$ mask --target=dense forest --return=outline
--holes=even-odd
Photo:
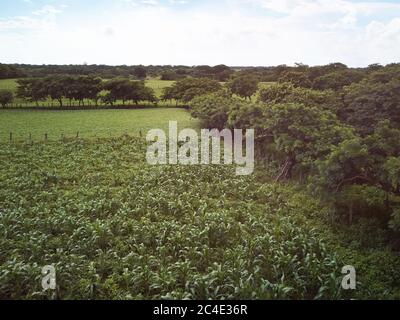
[[[341,63],[334,63],[323,66],[315,66],[311,67],[300,63],[293,66],[284,65],[267,67],[243,67],[237,66],[229,67],[223,64],[215,66],[141,66],[143,65],[131,66],[83,65],[38,65],[16,64],[0,64],[0,79],[6,79],[26,77],[37,77],[41,78],[53,75],[67,75],[76,76],[89,75],[96,76],[107,79],[118,77],[130,77],[138,79],[143,79],[147,77],[158,77],[162,80],[176,80],[187,77],[193,77],[200,78],[205,77],[224,82],[236,74],[250,74],[255,76],[262,82],[273,82],[282,79],[290,79],[294,81],[310,81],[309,85],[315,82],[317,86],[324,86],[324,82],[328,80],[325,76],[330,75],[331,78],[333,72],[339,72],[336,76],[336,80],[351,83],[358,80],[371,72],[384,68],[378,64],[371,65],[366,68],[350,68]]]
[[[250,85],[252,77],[248,75],[240,76],[228,82],[227,87],[209,94],[197,96],[189,102],[192,115],[202,120],[204,126],[214,128],[254,128],[256,133],[256,149],[259,163],[264,165],[273,175],[276,181],[294,181],[303,185],[313,194],[330,205],[334,218],[350,224],[363,219],[373,220],[376,226],[385,226],[389,242],[399,250],[400,212],[400,65],[372,66],[363,71],[347,69],[344,65],[337,64],[330,66],[331,72],[321,76],[313,68],[301,67],[302,71],[288,72],[276,82],[258,90],[256,85]],[[257,100],[245,99],[256,92]]]

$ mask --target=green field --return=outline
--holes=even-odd
[[[17,79],[1,79],[0,82],[0,89],[5,89],[10,90],[14,92],[15,92],[17,87],[17,82],[16,84]]]
[[[151,88],[155,91],[157,97],[160,98],[162,94],[162,90],[167,87],[169,87],[173,85],[175,81],[157,80],[146,80],[146,86],[147,86]]]
[[[329,211],[314,199],[293,187],[257,181],[256,176],[236,177],[232,167],[214,166],[150,166],[145,161],[146,144],[143,140],[126,136],[120,138],[27,144],[17,143],[0,143],[0,234],[0,299],[12,298],[27,299],[186,299],[287,299],[394,298],[399,295],[397,284],[400,262],[397,256],[379,247],[363,252],[358,248],[350,229],[347,242],[326,224]],[[355,291],[345,292],[340,289],[341,267],[346,264],[355,265],[359,283]],[[41,290],[41,267],[50,264],[56,267],[58,290],[54,292]]]
[[[119,136],[126,133],[138,136],[140,131],[144,134],[149,130],[155,128],[167,129],[169,121],[178,121],[179,128],[197,128],[198,122],[190,117],[189,113],[185,109],[171,108],[163,108],[159,108],[128,110],[74,110],[68,111],[52,110],[0,110],[0,140],[4,142],[8,139],[11,131],[13,134],[13,139],[20,140],[27,140],[31,134],[33,140],[43,140],[47,132],[49,140],[55,140],[60,139],[62,134],[66,137],[74,137],[79,131],[79,136],[88,138],[99,137]]]

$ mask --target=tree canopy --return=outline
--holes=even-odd
[[[5,107],[9,104],[13,102],[14,97],[13,93],[9,90],[3,90],[5,89],[1,90],[0,91],[0,105],[3,107]]]

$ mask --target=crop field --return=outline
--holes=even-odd
[[[0,298],[40,299],[45,298],[74,299],[132,299],[189,298],[194,299],[343,298],[350,294],[340,290],[341,268],[345,260],[358,268],[360,285],[350,298],[394,297],[397,292],[391,290],[398,280],[399,259],[378,249],[364,255],[337,241],[332,231],[323,222],[328,212],[317,201],[288,186],[260,183],[254,177],[236,177],[232,167],[210,166],[149,166],[145,160],[146,143],[138,138],[126,136],[118,138],[106,138],[93,141],[81,139],[43,143],[2,143],[0,149],[0,234]],[[41,288],[41,267],[52,263],[57,269],[57,290],[44,292]],[[374,267],[375,272],[369,275],[368,270]]]
[[[119,136],[127,133],[133,135],[139,136],[141,130],[144,136],[148,130],[155,128],[167,129],[169,120],[177,121],[180,128],[187,128],[192,127],[197,128],[198,122],[190,117],[189,113],[185,109],[171,108],[149,108],[151,109],[119,110],[71,110],[67,111],[53,110],[18,110],[16,109],[0,110],[0,141],[7,141],[11,132],[14,140],[27,140],[30,136],[34,140],[43,140],[46,133],[49,140],[59,140],[62,134],[65,138],[72,137],[76,137],[77,133],[82,137],[88,138],[99,137]]]

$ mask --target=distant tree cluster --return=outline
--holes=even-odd
[[[337,91],[341,90],[345,86],[359,82],[365,78],[371,73],[381,70],[385,67],[378,64],[371,65],[366,68],[351,68],[341,63],[333,63],[321,66],[310,66],[299,63],[294,66],[281,65],[272,67],[229,67],[223,64],[214,66],[201,65],[197,66],[170,65],[158,66],[153,65],[147,66],[140,65],[132,66],[123,65],[119,66],[95,65],[28,65],[24,64],[4,65],[0,65],[0,78],[11,78],[32,77],[41,78],[58,75],[85,76],[89,75],[106,79],[110,79],[124,77],[133,80],[142,80],[148,78],[157,78],[163,80],[176,81],[185,78],[206,78],[222,82],[228,82],[237,77],[250,76],[258,79],[258,82],[278,82],[282,83],[289,82],[295,86],[319,90],[324,90],[331,89]]]
[[[106,82],[102,88],[108,92],[100,98],[107,104],[113,106],[117,100],[121,100],[124,106],[127,101],[131,101],[136,104],[140,101],[147,101],[155,103],[157,100],[153,89],[146,87],[144,82],[140,81],[132,81],[125,79],[117,79]]]
[[[17,96],[27,101],[34,102],[38,105],[42,101],[49,99],[57,101],[62,108],[66,99],[72,107],[73,101],[77,101],[80,106],[85,106],[85,100],[93,101],[96,106],[101,101],[112,106],[120,99],[124,105],[127,101],[131,101],[137,104],[140,101],[147,101],[156,102],[155,92],[150,88],[146,87],[143,81],[131,81],[127,79],[117,79],[104,82],[101,78],[90,76],[80,76],[76,77],[70,76],[51,76],[44,78],[28,78],[18,80]]]
[[[28,65],[24,64],[4,65],[0,65],[0,79],[28,77],[43,78],[56,75],[85,76],[89,75],[106,79],[118,78],[121,77],[139,80],[143,80],[147,78],[159,78],[162,80],[177,80],[188,77],[199,78],[207,78],[223,82],[228,81],[235,71],[230,67],[223,65],[218,65],[213,67],[209,66],[196,66],[192,67],[184,66],[144,66],[140,65],[136,66],[128,66],[124,65],[120,66],[94,65]]]
[[[11,65],[6,66],[13,69],[19,74],[14,74],[16,73],[3,78],[18,78],[25,77],[44,78],[50,76],[62,76],[67,75],[76,77],[77,76],[89,76],[100,77],[106,79],[121,77],[130,78],[138,80],[145,79],[148,75],[148,73],[151,68],[142,66],[118,66],[96,65],[38,65],[16,64]]]
[[[311,67],[303,64],[297,64],[294,67],[290,66],[282,65],[274,67],[242,68],[238,73],[241,75],[251,75],[258,78],[262,82],[271,82],[290,83],[297,87],[301,87],[319,90],[324,90],[331,89],[337,91],[341,90],[345,86],[358,82],[367,77],[369,73],[384,68],[379,65],[372,65],[367,68],[350,68],[341,63],[333,63],[323,66],[315,66]]]
[[[253,95],[257,92],[258,89],[259,79],[251,75],[242,75],[244,76],[239,76],[232,79],[227,85],[230,90],[231,90],[232,94],[235,94],[246,99],[250,100]]]
[[[197,96],[218,91],[222,89],[222,85],[218,81],[205,78],[186,78],[175,82],[171,87],[166,87],[163,91],[162,100],[174,100],[180,102],[187,103]]]
[[[25,73],[23,71],[16,67],[11,65],[1,64],[0,65],[0,79],[9,79],[20,78],[25,77]]]
[[[232,79],[224,85],[219,82],[219,81],[207,78],[186,78],[178,80],[172,86],[164,88],[162,98],[164,100],[173,100],[184,103],[188,103],[197,97],[210,93],[214,93],[225,89],[225,94],[236,95],[249,100],[257,91],[259,82],[257,78],[250,75],[245,75],[243,76],[239,76]]]

